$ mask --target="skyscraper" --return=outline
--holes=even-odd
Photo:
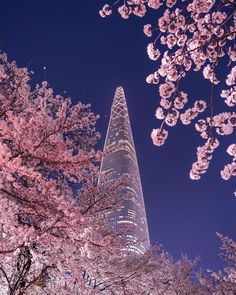
[[[114,228],[119,229],[129,229],[125,234],[128,241],[129,240],[133,243],[123,250],[127,250],[142,254],[150,245],[146,214],[138,165],[131,127],[129,117],[124,91],[122,87],[118,87],[116,90],[111,110],[110,119],[105,141],[104,150],[107,154],[102,158],[100,173],[101,176],[99,181],[101,184],[103,175],[109,173],[111,179],[116,179],[124,173],[130,174],[129,175],[128,183],[122,193],[127,194],[128,198],[123,201],[120,207],[109,212],[107,218]]]

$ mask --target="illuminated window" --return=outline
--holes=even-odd
[[[118,224],[123,223],[132,224],[136,226],[138,225],[135,223],[135,222],[127,220],[121,220],[117,221]]]

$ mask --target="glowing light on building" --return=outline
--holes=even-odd
[[[139,254],[144,252],[150,246],[146,214],[137,159],[132,132],[129,117],[124,91],[122,87],[118,87],[116,90],[111,110],[110,118],[104,148],[106,155],[103,157],[101,165],[101,171],[99,183],[102,183],[102,177],[109,172],[111,179],[116,179],[124,173],[129,174],[130,178],[129,182],[123,194],[129,194],[129,198],[123,201],[122,206],[117,209],[111,210],[107,215],[109,222],[117,229],[126,229],[130,227],[125,237],[134,244],[121,250],[128,250]]]

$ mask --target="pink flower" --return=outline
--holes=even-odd
[[[101,17],[105,17],[111,15],[112,11],[111,7],[107,4],[105,4],[102,9],[102,10],[99,11],[99,13]]]
[[[227,152],[229,155],[234,157],[235,159],[236,157],[236,144],[232,144],[228,146],[230,147],[227,148]]]
[[[166,0],[166,6],[170,8],[174,6],[176,4],[177,0]]]
[[[161,32],[166,32],[171,21],[170,16],[170,12],[168,8],[164,13],[163,16],[158,19],[158,25]]]
[[[234,130],[232,126],[228,124],[222,124],[220,128],[216,128],[216,131],[218,134],[226,136],[232,134]]]
[[[172,127],[175,126],[179,117],[179,113],[176,109],[172,108],[169,112],[165,119],[165,122],[167,125]]]
[[[193,108],[190,108],[185,111],[185,112],[180,115],[180,119],[184,125],[187,125],[191,123],[191,121],[197,117],[199,113],[203,112],[206,108],[206,104],[205,101],[199,100],[200,101],[196,101]]]
[[[205,110],[207,106],[206,107],[206,102],[202,100],[198,100],[200,101],[196,101],[194,105],[194,109],[195,108],[197,112],[201,113],[201,112],[205,111]]]
[[[101,17],[106,17],[106,15],[104,11],[103,10],[99,10],[99,13]]]
[[[160,120],[163,120],[165,117],[163,110],[161,107],[158,107],[156,110],[155,117]]]
[[[214,34],[218,37],[222,37],[223,36],[225,32],[224,29],[219,26],[215,27],[213,30]]]
[[[227,75],[226,84],[230,86],[233,85],[235,85],[236,81],[236,66],[234,66],[231,70],[230,74]]]
[[[228,54],[229,58],[233,61],[236,61],[236,53],[235,49],[234,49],[231,47],[230,46],[228,50]]]
[[[152,35],[152,26],[150,24],[146,24],[145,26],[144,24],[144,29],[143,30],[145,35],[149,37],[153,36]]]
[[[153,73],[155,74],[149,74],[146,79],[146,82],[150,84],[158,84],[159,82],[159,76],[158,72]]]
[[[198,113],[193,109],[189,108],[191,109],[187,109],[184,113],[180,115],[180,119],[184,125],[189,125],[193,119],[197,117]]]
[[[192,61],[189,59],[185,61],[184,62],[183,64],[185,68],[185,71],[189,71],[191,69],[192,65]]]
[[[236,176],[236,162],[232,162],[232,163],[225,165],[223,170],[221,172],[221,177],[225,180],[229,180],[232,176]]]
[[[195,180],[199,180],[201,178],[199,174],[196,170],[191,169],[190,174],[189,172],[190,179]]]
[[[171,49],[175,46],[173,45],[176,45],[177,41],[177,37],[176,39],[175,35],[172,34],[168,34],[166,38],[166,43],[168,48]]]
[[[210,65],[208,63],[208,65],[204,67],[203,71],[203,75],[205,79],[209,79],[211,83],[216,84],[218,84],[220,82],[217,78],[214,72],[214,71]]]
[[[124,5],[123,5],[118,8],[118,12],[119,12],[122,18],[127,19],[128,19],[129,16],[131,12],[128,6]]]
[[[174,62],[172,58],[169,55],[168,57],[168,52],[164,52],[163,58],[161,60],[161,65],[158,70],[159,74],[164,77],[168,74],[173,71],[173,68],[175,68]]]
[[[227,149],[227,153],[231,156],[233,157],[233,161],[229,164],[227,164],[221,172],[221,176],[224,180],[228,180],[229,179],[233,176],[236,176],[236,144],[231,144]],[[236,191],[235,194],[236,196]]]
[[[208,13],[211,9],[214,4],[215,4],[215,0],[193,0],[193,2],[192,3],[188,5],[187,9],[189,10],[187,11],[191,11],[198,14],[203,13]]]
[[[3,65],[0,65],[0,82],[1,82],[7,78],[7,75],[5,69]]]
[[[175,90],[175,87],[174,83],[170,82],[166,82],[166,83],[160,85],[159,88],[159,92],[161,97],[165,99],[167,99],[171,97]]]
[[[207,124],[205,120],[203,119],[199,120],[198,121],[195,125],[195,129],[199,132],[201,132],[201,133],[207,130]]]
[[[224,12],[223,13],[219,11],[215,11],[217,12],[213,12],[212,15],[212,19],[213,23],[220,24],[227,18],[227,14]]]
[[[137,16],[142,17],[145,15],[146,11],[146,6],[142,4],[135,6],[133,10],[133,14]]]
[[[212,138],[208,138],[204,145],[197,148],[197,161],[192,164],[192,168],[190,172],[190,178],[193,180],[197,180],[201,178],[201,174],[207,173],[206,172],[209,166],[210,161],[212,158],[212,154],[214,151],[219,145],[219,141],[215,138],[211,137]]]
[[[151,133],[151,137],[154,145],[159,146],[163,145],[165,142],[168,136],[168,132],[167,130],[158,128],[159,129],[153,129]]]
[[[231,87],[229,90],[222,90],[221,94],[220,95],[221,97],[225,99],[225,103],[230,107],[232,107],[236,105],[236,86]]]
[[[168,27],[168,31],[171,33],[176,33],[178,31],[178,27],[176,21],[175,22],[171,22],[169,26]]]
[[[147,52],[150,59],[155,61],[156,60],[160,57],[160,52],[157,48],[156,50],[153,43],[149,43],[147,47]]]
[[[148,5],[150,8],[157,9],[162,5],[162,2],[161,4],[159,0],[148,0]]]
[[[173,105],[172,104],[168,99],[162,98],[160,101],[160,105],[165,109],[171,109],[169,108]]]
[[[187,94],[188,93],[186,93],[182,91],[181,91],[179,96],[176,97],[174,101],[174,105],[176,109],[183,109],[183,108],[188,101]]]

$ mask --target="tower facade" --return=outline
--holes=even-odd
[[[150,244],[147,221],[140,176],[132,132],[129,117],[125,95],[122,87],[118,87],[115,93],[111,110],[110,118],[104,148],[106,155],[102,158],[100,173],[100,184],[102,181],[103,175],[109,173],[109,179],[116,179],[126,172],[129,176],[126,186],[122,193],[128,196],[122,203],[120,207],[110,211],[107,217],[110,224],[115,228],[119,230],[125,229],[124,230],[127,240],[132,241],[131,245],[121,250],[128,250],[136,253],[143,254]]]

